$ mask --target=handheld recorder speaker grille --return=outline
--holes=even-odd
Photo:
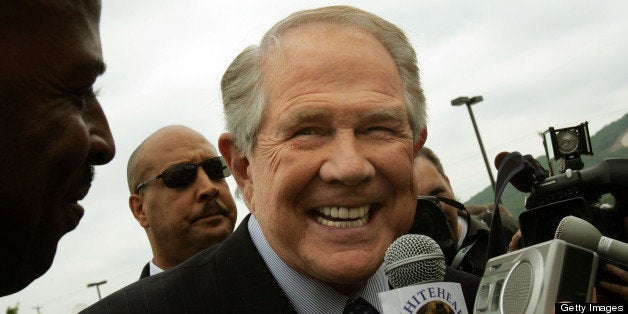
[[[599,258],[597,253],[565,242],[561,240],[555,239],[509,253],[492,258],[488,262],[476,296],[474,313],[551,313],[556,302],[560,301],[583,302],[591,302],[593,288],[597,272]]]

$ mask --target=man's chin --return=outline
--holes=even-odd
[[[7,261],[5,260],[7,268],[3,267],[0,276],[4,282],[0,286],[0,296],[16,293],[25,288],[32,282],[46,273],[51,266],[53,261],[56,248],[56,244],[52,249],[48,248],[33,254],[28,255],[27,260],[21,258],[11,261]]]
[[[352,257],[340,258],[336,260],[332,259],[324,259],[319,266],[319,272],[315,269],[310,269],[310,271],[319,274],[320,277],[318,279],[328,284],[338,291],[344,294],[351,293],[363,286],[366,281],[374,274],[381,265],[381,261],[379,262],[371,256],[367,258],[359,257],[361,258]]]
[[[63,205],[62,212],[62,224],[60,232],[59,238],[65,234],[75,229],[78,225],[84,214],[84,208],[80,204],[76,203],[67,203]]]
[[[378,267],[372,268],[363,268],[361,269],[353,268],[347,271],[335,272],[330,273],[327,277],[333,279],[330,281],[325,281],[326,283],[337,291],[343,294],[347,295],[352,293],[363,287],[368,280],[376,272]]]

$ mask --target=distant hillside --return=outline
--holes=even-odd
[[[593,152],[593,156],[583,156],[582,159],[586,168],[596,165],[603,160],[609,158],[628,158],[628,113],[618,120],[606,126],[594,135],[591,138]],[[524,203],[524,199],[527,194],[517,190],[509,183],[502,195],[502,202],[513,214],[516,217],[525,210]],[[485,204],[493,202],[494,195],[490,185],[482,191],[469,199],[465,204]],[[544,168],[549,169],[546,157],[543,155],[535,158],[543,165]],[[526,154],[524,151],[519,153]]]

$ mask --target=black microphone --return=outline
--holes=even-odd
[[[402,236],[395,240],[387,250],[384,257],[385,267],[385,272],[388,277],[390,285],[394,288],[399,288],[411,285],[440,281],[443,281],[446,269],[444,256],[440,247],[434,240],[427,236],[416,234],[408,234]]]
[[[574,216],[565,216],[560,222],[556,230],[555,238],[590,250],[596,252],[602,256],[616,262],[620,263],[624,265],[628,265],[628,244],[603,236],[597,228],[585,220]]]

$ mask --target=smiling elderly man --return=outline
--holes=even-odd
[[[389,289],[382,265],[385,251],[395,239],[409,230],[415,212],[417,188],[413,175],[413,158],[426,140],[424,97],[420,87],[415,52],[400,29],[375,15],[351,7],[339,6],[298,12],[279,22],[264,37],[260,45],[247,48],[231,64],[223,77],[222,90],[228,131],[219,138],[219,148],[231,170],[251,213],[234,233],[223,242],[195,256],[178,267],[139,282],[106,299],[87,311],[93,313],[121,310],[132,312],[179,306],[189,312],[220,313],[350,313],[368,311],[375,314],[380,306],[377,293]]]

